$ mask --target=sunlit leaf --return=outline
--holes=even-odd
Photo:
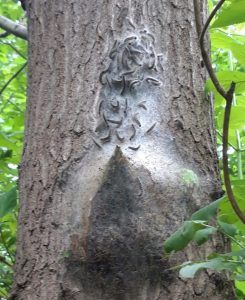
[[[232,107],[230,117],[230,122],[229,126],[230,130],[243,129],[245,125],[244,121],[245,111],[245,107],[238,105]],[[217,120],[218,124],[219,125],[217,126],[222,128],[224,119],[224,111],[222,111],[218,116]]]
[[[243,44],[241,44],[234,39],[235,38],[230,37],[226,34],[220,31],[219,31],[215,30],[217,31],[212,31],[211,36],[212,46],[215,48],[221,48],[226,49],[232,51],[233,55],[240,63],[245,65],[245,48]]]
[[[234,24],[245,22],[245,1],[243,0],[234,0],[229,3],[231,4],[224,8],[223,8],[216,19],[212,25],[212,28],[223,27],[225,27]]]
[[[9,139],[6,135],[0,132],[0,147],[8,147],[6,148],[14,149],[15,147],[15,146],[14,142]]]
[[[221,71],[216,73],[218,79],[226,91],[227,90],[229,89],[232,82],[235,82],[236,84],[235,92],[238,93],[240,93],[245,92],[245,74],[244,72],[232,71]],[[214,92],[216,94],[217,92],[211,80],[209,78],[206,83],[206,90]]]

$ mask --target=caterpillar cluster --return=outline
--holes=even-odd
[[[162,83],[157,77],[158,69],[158,56],[155,51],[155,39],[153,35],[145,30],[143,30],[138,33],[128,36],[121,41],[116,40],[109,54],[110,62],[108,67],[100,73],[99,80],[103,87],[98,106],[98,113],[99,121],[95,131],[96,135],[94,139],[95,144],[101,148],[103,144],[113,141],[118,144],[127,142],[129,149],[136,151],[141,147],[137,139],[138,132],[142,129],[142,123],[141,119],[142,113],[147,113],[148,109],[147,105],[147,101],[141,93],[142,88],[147,85],[155,87],[160,87]],[[156,121],[145,130],[146,135],[152,131],[156,124]]]

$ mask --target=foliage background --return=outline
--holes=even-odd
[[[0,299],[7,299],[11,287],[16,243],[16,231],[18,204],[18,170],[20,162],[23,144],[24,120],[26,93],[26,72],[27,42],[10,34],[6,37],[0,37],[0,168]],[[229,136],[230,146],[229,151],[230,173],[235,195],[241,208],[245,211],[245,103],[245,24],[245,0],[228,0],[215,19],[210,30],[212,49],[212,57],[213,65],[222,84],[228,88],[232,80],[237,83],[234,105],[232,110]],[[241,223],[229,203],[225,197],[212,205],[192,215],[191,219],[186,221],[183,225],[164,245],[166,253],[183,249],[190,241],[200,245],[208,239],[211,234],[220,231],[233,241],[233,252],[224,254],[212,253],[203,262],[190,262],[183,264],[179,274],[183,277],[193,277],[198,270],[205,268],[210,268],[218,271],[229,270],[231,279],[236,278],[237,294],[237,299],[245,299],[245,226]],[[216,129],[217,127],[217,149],[221,159],[222,143],[222,130],[225,101],[215,90],[209,79],[206,84],[206,92],[214,94]],[[25,14],[17,0],[5,0],[0,2],[0,15],[25,24]],[[210,11],[219,1],[209,0]],[[216,219],[216,226],[208,224],[211,218]],[[219,206],[219,213],[216,218],[216,210]],[[220,161],[220,168],[222,173],[222,165]],[[4,32],[0,29],[0,35]]]

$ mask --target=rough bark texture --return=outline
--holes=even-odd
[[[195,280],[182,281],[176,273],[167,269],[185,259],[194,259],[211,251],[224,249],[225,242],[219,237],[210,244],[199,249],[193,247],[170,261],[162,259],[162,243],[192,212],[218,197],[221,192],[218,172],[211,104],[203,95],[205,72],[202,68],[195,27],[192,0],[127,0],[123,1],[109,0],[55,0],[51,1],[29,0],[27,6],[29,21],[29,82],[25,145],[20,175],[20,194],[21,198],[15,283],[11,299],[26,300],[47,299],[51,300],[72,299],[100,300],[225,299],[234,299],[232,286],[224,276],[203,271]],[[185,173],[192,174],[193,182],[186,183],[183,177]],[[201,0],[204,19],[206,16],[206,2]]]

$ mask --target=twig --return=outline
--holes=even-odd
[[[4,91],[8,86],[19,74],[19,72],[20,74],[22,70],[26,67],[27,63],[27,62],[11,77],[7,82],[6,82],[0,91],[0,97]]]
[[[201,24],[200,9],[199,0],[194,0],[194,7],[196,23],[197,31],[199,37],[199,41],[201,52],[203,59],[205,65],[211,79],[216,89],[221,95],[221,96],[225,98],[226,92],[222,86],[221,85],[214,71],[213,70],[212,63],[208,54],[206,50],[205,51],[204,41],[204,37],[208,27],[213,18],[219,9],[225,1],[226,0],[221,0],[214,9],[207,20],[202,30],[201,29]]]
[[[6,45],[9,46],[18,54],[23,58],[26,60],[27,58],[14,46],[10,43],[6,42],[1,42],[0,40],[0,44]]]
[[[226,0],[220,0],[212,12],[204,25],[203,29],[201,31],[201,22],[200,11],[199,0],[194,0],[194,7],[196,22],[197,32],[200,37],[199,40],[201,52],[203,59],[203,61],[206,67],[210,77],[216,89],[222,97],[226,99],[226,104],[224,116],[223,131],[222,144],[223,142],[223,163],[224,181],[228,198],[235,212],[241,221],[245,224],[245,215],[240,209],[234,196],[231,184],[229,173],[229,168],[228,157],[227,152],[229,143],[228,143],[230,115],[235,87],[236,83],[232,82],[227,93],[220,83],[213,69],[211,61],[209,56],[205,49],[204,42],[204,37],[208,27],[216,13],[221,7]]]
[[[11,268],[13,268],[13,265],[7,261],[4,257],[0,256],[0,263],[2,263],[6,265]]]
[[[233,36],[239,36],[244,38],[245,36],[245,35],[241,34],[229,33],[231,32],[228,33],[220,29],[217,29],[217,31],[218,31],[228,36],[228,37]]]
[[[236,151],[237,152],[242,151],[244,150],[240,150],[235,147],[232,143],[228,142],[228,145],[232,148],[234,148],[232,149]],[[223,135],[217,130],[216,129],[217,134],[223,139]]]
[[[7,105],[10,103],[11,104],[15,107],[16,111],[17,111],[21,113],[25,112],[19,107],[21,106],[18,106],[15,102],[14,100],[12,103],[13,98],[13,94],[12,92],[8,100],[6,101],[5,102],[2,106],[0,110],[0,113],[2,113]]]
[[[236,239],[230,235],[225,232],[220,226],[219,229],[223,234],[224,235],[226,236],[239,246],[242,250],[243,249],[245,248],[245,245],[241,243]]]
[[[25,40],[27,40],[27,36],[28,36],[26,27],[11,20],[3,16],[0,16],[0,28],[1,28],[9,33],[21,38]]]

